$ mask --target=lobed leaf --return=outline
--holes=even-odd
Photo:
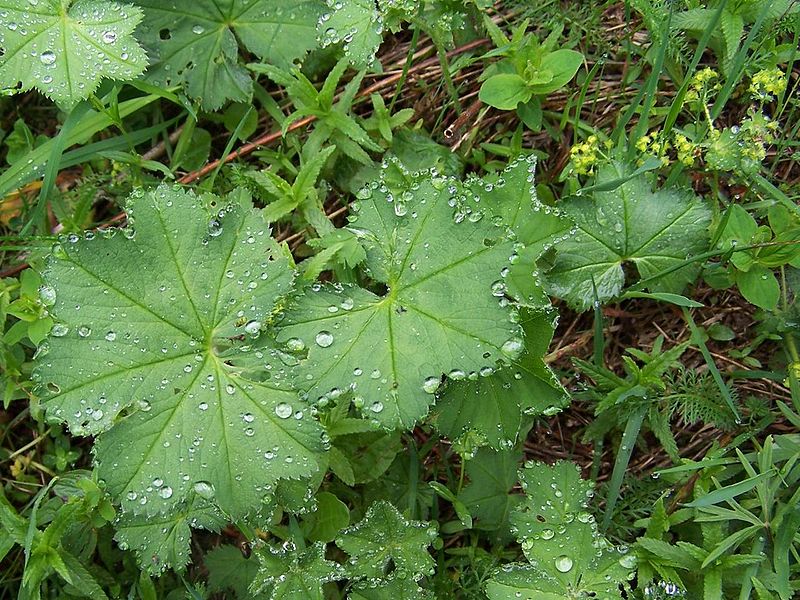
[[[137,556],[140,566],[152,576],[160,576],[168,567],[178,571],[183,571],[190,559],[191,528],[200,528],[217,531],[225,525],[226,521],[215,507],[203,498],[197,497],[189,504],[180,507],[171,514],[152,517],[124,515],[115,523],[116,529],[115,539],[122,548],[133,550]]]
[[[708,230],[711,214],[706,205],[689,193],[665,190],[651,191],[648,178],[643,174],[626,181],[614,190],[595,191],[593,198],[575,197],[559,205],[577,225],[577,233],[559,243],[555,264],[546,276],[550,294],[564,299],[575,308],[586,311],[596,299],[605,302],[619,295],[625,283],[624,265],[633,262],[641,278],[652,277],[667,269],[687,265],[662,277],[649,286],[651,291],[678,293],[695,277],[698,267],[686,260],[708,249]],[[600,170],[597,180],[598,186],[624,177],[624,168],[616,163]]]
[[[304,600],[323,600],[323,584],[344,578],[344,569],[336,563],[325,559],[325,544],[318,542],[299,552],[292,544],[286,544],[280,549],[267,546],[257,551],[256,555],[260,566],[255,578],[250,586],[251,592],[256,595],[262,594],[270,600],[290,600],[302,598]]]
[[[323,48],[340,43],[344,44],[345,55],[356,68],[367,68],[375,61],[375,56],[381,42],[384,25],[382,11],[378,10],[375,0],[326,0],[327,7],[330,12],[325,12],[321,15],[317,25],[318,40]]]
[[[377,501],[370,506],[363,520],[357,524],[348,528],[337,537],[336,544],[349,555],[348,568],[355,578],[381,579],[391,574],[386,571],[392,564],[398,577],[415,579],[424,574],[432,574],[435,562],[426,549],[436,537],[436,529],[428,523],[408,520],[388,501]]]
[[[482,206],[462,188],[456,180],[426,173],[393,175],[388,168],[383,170],[381,179],[360,192],[350,227],[367,251],[366,270],[373,280],[387,287],[383,295],[352,285],[314,284],[287,309],[277,340],[299,350],[307,349],[307,358],[297,367],[295,381],[312,399],[324,403],[351,388],[367,413],[387,427],[409,426],[425,415],[444,376],[493,371],[498,363],[517,357],[523,349],[522,331],[513,308],[504,298],[506,288],[502,273],[515,247],[503,227],[484,217]]]
[[[14,87],[19,84],[21,92],[35,88],[67,111],[95,91],[103,78],[125,81],[137,78],[147,66],[147,56],[132,34],[142,17],[142,10],[135,6],[102,0],[43,0],[39,2],[21,2],[17,0],[0,0],[0,22],[4,23],[0,31],[0,87]]]
[[[185,84],[188,95],[201,100],[204,110],[218,109],[227,100],[242,102],[249,100],[252,92],[252,80],[247,70],[239,64],[240,47],[273,64],[288,66],[315,46],[315,26],[323,4],[317,0],[304,0],[288,3],[280,0],[196,0],[189,4],[168,3],[161,0],[136,0],[144,9],[145,17],[138,34],[155,61],[146,75],[156,85],[167,87],[178,84]]]
[[[279,298],[290,290],[293,276],[287,258],[276,248],[263,221],[247,200],[206,207],[192,194],[162,185],[156,191],[133,193],[128,213],[135,219],[135,227],[80,238],[73,234],[54,249],[45,272],[42,294],[53,301],[52,312],[57,320],[46,347],[40,348],[34,377],[42,383],[42,400],[50,419],[65,422],[75,435],[98,435],[94,450],[99,474],[125,511],[140,514],[171,513],[191,496],[212,497],[223,511],[239,516],[258,506],[278,479],[306,477],[317,469],[315,456],[321,448],[320,429],[288,385],[281,354],[256,339],[268,322]]]

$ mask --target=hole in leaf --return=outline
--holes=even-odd
[[[159,38],[162,40],[167,40],[171,39],[171,33],[169,29],[165,28],[164,28],[159,31]]]

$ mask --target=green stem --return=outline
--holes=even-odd
[[[393,95],[388,108],[389,115],[391,114],[403,88],[404,87],[413,58],[416,51],[420,33],[420,27],[415,25],[410,45],[399,81],[398,81]],[[420,10],[424,5],[424,3],[420,3]]]
[[[456,111],[460,113],[462,109],[460,101],[450,72],[449,63],[446,52],[443,45],[436,39],[432,36],[440,63],[446,88],[455,106]]]

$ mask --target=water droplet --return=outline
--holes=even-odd
[[[111,342],[115,341],[116,337],[116,333],[113,331],[108,331],[105,336],[104,336],[107,341]]]
[[[501,350],[505,355],[509,357],[514,358],[520,354],[524,348],[524,344],[522,340],[518,338],[511,338],[502,345]]]
[[[565,555],[561,555],[555,559],[555,567],[559,572],[563,573],[567,573],[572,569],[573,565],[573,561],[570,557]]]
[[[286,349],[290,352],[296,353],[301,352],[306,349],[305,343],[301,339],[297,338],[289,338],[285,343]]]
[[[249,334],[253,335],[257,335],[260,331],[262,326],[261,322],[256,320],[252,320],[245,325],[244,330]]]
[[[384,407],[382,403],[383,402],[377,401],[371,405],[370,410],[375,413],[380,413],[383,409]]]
[[[51,331],[51,335],[55,337],[62,337],[66,335],[69,331],[69,327],[62,323],[55,323]]]
[[[225,387],[226,392],[231,395],[233,395],[236,391],[236,387],[232,384],[227,384]]]
[[[204,31],[204,27],[198,24],[197,24],[192,27],[192,32],[198,35],[200,35],[205,32]]]
[[[441,381],[439,377],[429,377],[424,380],[422,387],[425,392],[429,394],[434,394],[438,389],[440,385]]]
[[[109,30],[102,33],[102,41],[107,44],[112,44],[116,41],[117,37],[117,33],[113,31]]]
[[[41,286],[39,289],[39,296],[42,303],[46,306],[51,306],[55,303],[56,297],[56,292],[54,288],[50,286]]]
[[[209,407],[207,403],[205,402],[201,402],[198,407],[201,411],[206,411],[208,408]]]
[[[293,411],[292,407],[287,403],[279,403],[275,408],[275,412],[278,417],[284,419],[288,419],[292,415]]]
[[[158,492],[160,497],[164,499],[168,499],[173,495],[173,491],[171,487],[167,486],[163,486]]]
[[[255,419],[254,415],[251,413],[244,413],[242,416],[243,421],[248,423],[252,423]]]
[[[49,50],[45,50],[47,51],[42,52],[40,56],[40,60],[42,64],[47,65],[52,65],[56,61],[56,57],[55,53]]]
[[[210,500],[214,498],[215,492],[214,486],[210,482],[206,481],[199,481],[194,484],[193,488],[195,493],[199,496],[205,499]]]
[[[315,338],[316,343],[321,347],[326,348],[332,345],[333,341],[333,336],[330,332],[323,330],[318,333]]]
[[[80,326],[77,330],[78,335],[81,337],[87,337],[91,334],[91,330],[89,327],[85,326]]]
[[[554,535],[555,537],[555,532],[551,529],[544,529],[541,533],[541,538],[545,540],[548,540],[553,539]]]

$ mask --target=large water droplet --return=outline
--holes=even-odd
[[[158,492],[160,497],[164,499],[168,499],[173,495],[173,491],[171,487],[167,486],[163,486]]]
[[[245,332],[252,335],[257,335],[260,331],[262,326],[261,322],[256,320],[252,320],[247,323],[244,328]]]
[[[422,387],[425,392],[429,394],[434,394],[438,389],[440,385],[441,381],[439,377],[429,377],[424,380]]]
[[[555,567],[559,572],[563,573],[567,573],[572,569],[573,565],[573,561],[570,557],[565,555],[561,555],[555,559]]]
[[[56,56],[54,52],[48,50],[41,53],[40,57],[40,61],[45,65],[52,65],[56,60]]]
[[[62,337],[66,335],[69,331],[69,327],[62,323],[55,323],[51,331],[51,335],[55,337]]]
[[[109,30],[110,31],[105,31],[102,35],[102,42],[109,44],[113,44],[117,39],[117,33],[113,31]]]
[[[193,488],[195,493],[199,496],[205,499],[210,500],[214,498],[215,492],[214,486],[210,482],[204,481],[199,481],[194,484]]]
[[[507,356],[514,358],[520,354],[524,348],[524,344],[522,340],[518,338],[511,338],[504,343],[501,348],[501,351]]]
[[[283,419],[287,419],[293,414],[293,410],[290,404],[284,403],[279,403],[275,408],[275,412],[278,417]]]
[[[330,332],[323,330],[318,333],[315,338],[316,343],[321,347],[326,348],[332,345],[333,341],[333,336]]]

